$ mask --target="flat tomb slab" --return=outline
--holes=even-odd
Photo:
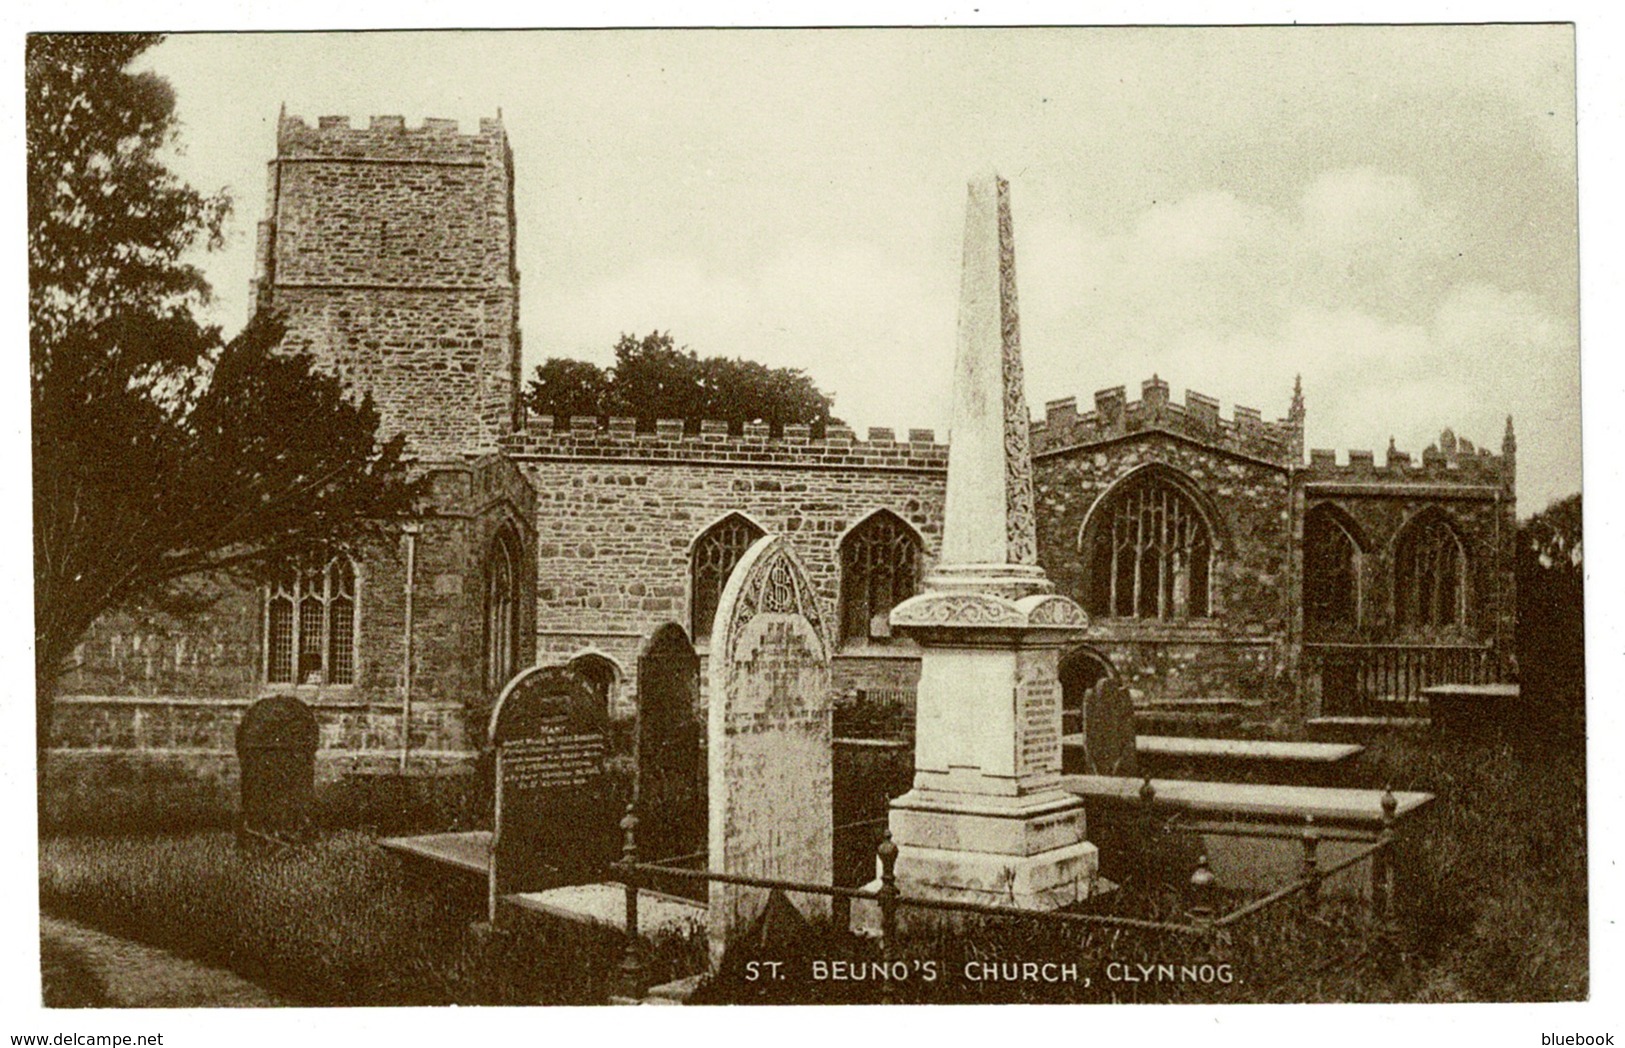
[[[1329,743],[1288,741],[1244,740],[1151,735],[1136,736],[1136,752],[1142,755],[1160,757],[1234,759],[1292,763],[1332,764],[1351,759],[1363,751],[1364,747],[1353,743]],[[1084,746],[1084,737],[1081,733],[1064,736],[1062,746]]]
[[[1158,806],[1180,808],[1201,816],[1241,815],[1263,820],[1300,824],[1304,815],[1313,815],[1318,823],[1347,825],[1372,828],[1381,827],[1381,790],[1151,779]],[[1105,799],[1137,804],[1143,780],[1128,777],[1072,775],[1061,777],[1061,787],[1088,800]],[[1434,794],[1422,792],[1396,792],[1396,817],[1401,819],[1433,802]]]
[[[1490,701],[1519,698],[1521,693],[1521,685],[1513,683],[1496,684],[1450,684],[1429,686],[1422,689],[1423,696],[1430,699],[1437,697],[1456,699],[1482,699]]]
[[[1306,727],[1311,735],[1320,738],[1343,740],[1354,739],[1368,739],[1388,731],[1421,731],[1430,727],[1430,721],[1428,717],[1340,716],[1313,717],[1306,721]]]
[[[515,893],[503,897],[503,903],[524,911],[625,932],[625,885],[613,882],[558,887],[538,892]],[[705,904],[641,888],[638,895],[639,934],[645,938],[669,932],[704,933],[708,909]]]
[[[481,830],[380,839],[377,843],[380,847],[405,855],[457,868],[485,876],[489,872],[493,833]]]
[[[1295,880],[1301,874],[1303,817],[1311,814],[1326,834],[1319,845],[1318,859],[1323,869],[1349,858],[1378,838],[1382,828],[1381,791],[1353,789],[1152,779],[1159,811],[1177,810],[1189,817],[1182,824],[1197,836],[1221,887],[1258,894],[1268,893]],[[1062,776],[1062,786],[1083,796],[1093,818],[1096,804],[1122,808],[1140,804],[1139,791],[1143,781],[1127,777]],[[1327,895],[1370,898],[1372,865],[1368,857],[1327,878],[1321,888]],[[1434,800],[1432,793],[1397,793],[1396,822],[1421,811]],[[1405,833],[1401,833],[1401,856],[1405,847]]]

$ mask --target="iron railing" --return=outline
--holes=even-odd
[[[661,876],[831,897],[835,899],[873,901],[879,908],[881,920],[880,946],[884,963],[893,962],[898,945],[898,911],[903,907],[1060,924],[1130,929],[1197,939],[1210,949],[1218,933],[1291,897],[1303,895],[1311,908],[1318,903],[1322,884],[1328,878],[1370,859],[1372,902],[1379,945],[1388,953],[1396,937],[1394,897],[1396,887],[1397,799],[1389,787],[1380,797],[1381,828],[1375,841],[1328,866],[1322,866],[1317,853],[1323,835],[1310,815],[1305,815],[1299,878],[1222,916],[1216,914],[1217,882],[1204,853],[1188,881],[1185,921],[1159,921],[1113,915],[1029,910],[979,903],[909,897],[899,891],[895,871],[898,849],[888,830],[875,850],[880,869],[879,888],[870,889],[689,869],[638,861],[636,831],[639,821],[632,803],[622,820],[623,850],[621,861],[610,865],[624,883],[626,945],[620,967],[621,992],[629,999],[640,1000],[647,989],[639,930],[639,890],[646,877]],[[1142,825],[1149,833],[1155,825],[1155,789],[1147,778],[1139,791]],[[1282,836],[1279,832],[1236,828],[1237,835]],[[1344,834],[1333,834],[1334,839],[1350,839]]]
[[[1413,644],[1305,643],[1302,662],[1306,693],[1319,695],[1318,714],[1325,716],[1395,716],[1422,709],[1424,687],[1446,683],[1473,684],[1493,682],[1498,672],[1491,644]]]

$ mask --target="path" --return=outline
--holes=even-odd
[[[121,939],[64,919],[41,915],[42,950],[46,940],[73,954],[100,980],[109,1006],[177,1008],[206,1007],[257,1007],[291,1005],[289,1001],[255,985],[229,971],[186,960],[162,950]]]

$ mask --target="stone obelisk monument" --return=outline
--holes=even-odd
[[[943,540],[939,566],[923,581],[922,592],[893,609],[890,624],[922,645],[913,789],[892,802],[888,824],[899,851],[895,869],[902,894],[1037,909],[1056,908],[1088,897],[1096,884],[1097,849],[1086,839],[1082,800],[1060,788],[1061,689],[1057,677],[1058,649],[1081,633],[1088,621],[1077,603],[1055,593],[1037,561],[1029,429],[1021,358],[1008,182],[990,174],[969,183]]]

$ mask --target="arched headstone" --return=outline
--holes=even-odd
[[[698,703],[699,659],[682,626],[667,622],[656,629],[644,646],[637,663],[636,794],[640,822],[638,836],[639,856],[646,862],[701,852],[706,846],[706,816],[702,776],[699,724],[695,712]]]
[[[492,713],[488,737],[495,754],[495,832],[492,850],[491,905],[502,896],[602,876],[605,865],[618,857],[618,818],[603,770],[608,747],[608,718],[588,685],[566,667],[533,667],[521,672],[506,686]]]
[[[1126,688],[1109,660],[1093,649],[1085,646],[1073,649],[1061,658],[1058,669],[1063,695],[1063,718],[1068,732],[1080,732],[1084,735],[1085,773],[1102,775],[1133,776],[1138,774],[1133,705]]]
[[[829,884],[833,874],[832,793],[832,697],[830,685],[830,649],[817,597],[798,558],[781,538],[768,535],[752,545],[737,564],[723,592],[715,619],[710,648],[708,725],[709,869],[732,874]],[[770,898],[767,890],[715,883],[711,884],[709,939],[714,964],[720,964],[727,945],[756,924]],[[793,897],[801,912],[829,914],[828,896]]]
[[[243,829],[278,836],[297,835],[307,826],[314,789],[314,757],[319,741],[318,725],[310,708],[292,696],[274,696],[260,700],[246,711],[236,730],[235,743],[240,769],[240,818]]]

